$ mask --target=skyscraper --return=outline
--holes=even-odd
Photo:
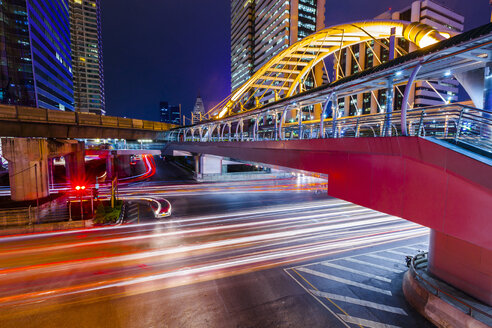
[[[29,29],[29,22],[25,0],[13,0],[8,2],[4,1],[0,2],[0,50],[1,48],[0,57],[1,68],[0,83],[0,102],[4,104],[13,104],[36,107],[36,96],[35,92]]]
[[[315,32],[324,28],[325,0],[231,0],[231,89],[234,90],[246,81],[260,68],[273,57],[299,40]]]
[[[191,114],[192,118],[192,123],[196,123],[202,120],[202,116],[203,117],[205,113],[205,109],[204,104],[202,98],[198,95],[195,103],[194,108]]]
[[[49,1],[23,0],[0,1],[0,11],[1,19],[0,24],[1,48],[0,57],[1,61],[0,98],[0,103],[36,106],[50,109],[67,110],[73,110],[73,90],[68,7],[68,0]]]
[[[70,21],[71,41],[73,64],[75,110],[83,112],[89,112],[99,114],[105,114],[104,77],[102,50],[101,19],[100,0],[69,0],[70,8]]]
[[[178,125],[182,125],[181,122],[181,105],[175,106],[171,106],[166,102],[160,102],[160,122],[168,123]]]
[[[255,1],[233,0],[231,2],[231,87],[232,91],[237,88],[251,77],[253,73],[254,25]]]
[[[455,33],[462,32],[464,27],[464,17],[434,1],[426,0],[415,1],[409,6],[398,11],[386,11],[374,19],[399,20],[424,23],[440,30]],[[388,40],[382,40],[380,44],[373,41],[352,46],[335,55],[334,68],[336,79],[342,78],[388,61],[389,57]],[[419,81],[412,86],[409,99],[410,107],[419,107],[439,105],[457,100],[458,83],[453,77],[438,81]],[[344,116],[382,112],[386,111],[386,90],[381,90],[338,99],[339,108]],[[396,43],[395,57],[401,56],[418,48],[404,39],[399,39]],[[395,87],[393,108],[397,111],[401,108],[405,86]],[[339,55],[340,61],[336,60]]]

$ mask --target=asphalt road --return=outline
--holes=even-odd
[[[296,179],[207,184],[175,184],[148,182],[120,187],[120,196],[142,206],[141,224],[136,224],[134,211],[129,213],[126,224],[120,226],[0,238],[0,327],[308,327],[427,327],[428,323],[407,306],[401,294],[401,280],[404,270],[404,256],[426,247],[429,230],[415,224],[329,197],[318,191],[327,189],[323,181],[302,178]],[[167,198],[173,206],[173,216],[158,220],[152,217],[141,197]]]

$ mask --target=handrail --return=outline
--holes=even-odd
[[[492,135],[492,112],[460,104],[451,104],[447,105],[416,108],[406,112],[406,127],[401,127],[401,111],[393,111],[388,121],[387,113],[378,113],[337,118],[334,122],[331,118],[322,120],[325,132],[333,131],[325,135],[331,138],[353,137],[357,138],[370,136],[379,137],[384,137],[384,124],[391,123],[391,136],[402,136],[407,129],[406,135],[411,136],[433,137],[458,142],[467,143],[475,147],[480,147],[492,153],[492,143],[488,136]],[[248,135],[241,141],[249,141],[252,132],[263,140],[270,140],[299,139],[303,137],[299,133],[299,122],[283,123],[276,134],[272,125],[267,123],[256,128],[251,124],[245,128],[242,135]],[[306,138],[315,139],[322,138],[320,131],[320,119],[301,122],[303,131],[310,131]],[[237,128],[241,121],[232,121],[230,117],[225,120],[205,124],[212,130],[223,124],[236,124],[236,133],[231,133],[230,138],[239,141]],[[176,131],[184,131],[203,127],[205,123],[190,127],[177,128]],[[240,119],[246,122],[258,115],[265,115],[260,112],[256,112]],[[167,132],[167,141],[178,141],[171,133]],[[208,142],[220,142],[225,140],[211,138]],[[355,134],[352,130],[346,128],[355,128]],[[191,141],[195,141],[193,137]]]
[[[458,302],[467,308],[468,308],[468,313],[471,317],[473,315],[473,311],[481,314],[487,317],[492,319],[492,315],[489,314],[455,297],[441,289],[426,279],[421,275],[417,272],[416,267],[418,264],[424,263],[424,260],[427,261],[427,256],[428,252],[422,252],[412,257],[410,262],[409,268],[411,273],[414,277],[418,277],[420,279],[435,290],[437,298],[439,294],[443,294],[452,299]],[[415,262],[420,261],[419,263]]]

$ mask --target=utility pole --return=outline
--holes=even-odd
[[[83,209],[82,196],[82,192],[80,192],[79,195],[80,202],[81,214],[81,220],[85,219],[84,218],[83,213]]]

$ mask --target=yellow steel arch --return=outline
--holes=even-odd
[[[244,111],[245,102],[249,99],[253,103],[252,110],[261,106],[257,96],[264,95],[269,92],[277,98],[280,94],[284,97],[292,96],[298,89],[302,81],[313,68],[325,58],[333,53],[349,46],[374,39],[380,39],[389,38],[392,34],[392,29],[395,28],[395,37],[404,38],[422,48],[450,37],[450,33],[438,31],[424,24],[390,20],[386,21],[370,21],[358,22],[330,27],[313,34],[299,41],[283,51],[273,58],[257,71],[250,79],[237,89],[228,97],[208,112],[220,119],[231,114],[233,110]]]

